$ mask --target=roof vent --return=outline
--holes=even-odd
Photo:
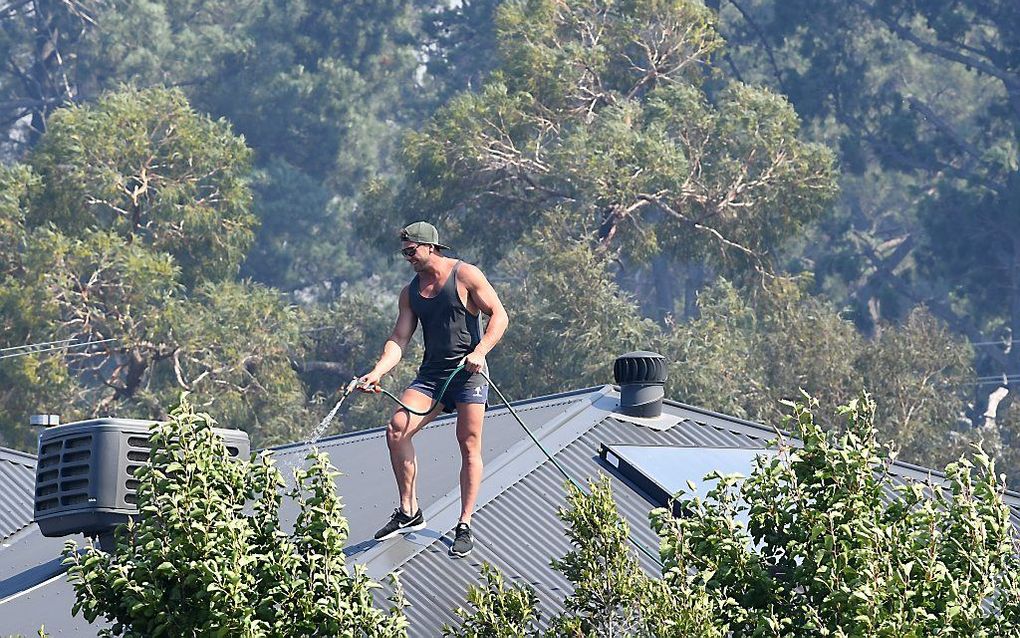
[[[621,390],[620,411],[628,416],[652,418],[661,416],[664,391],[663,387],[667,377],[667,366],[665,358],[661,355],[653,352],[639,351],[622,355],[614,361],[614,377]]]
[[[56,537],[79,533],[102,537],[137,513],[136,494],[138,482],[133,473],[149,459],[149,426],[153,422],[129,419],[104,418],[48,427],[39,436],[34,505],[34,517],[43,536]],[[224,439],[231,457],[247,457],[250,452],[249,436],[241,430],[215,429]]]

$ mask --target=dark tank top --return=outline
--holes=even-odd
[[[409,286],[410,306],[421,324],[425,350],[423,361],[418,371],[418,378],[429,379],[444,378],[452,372],[466,355],[472,352],[480,340],[479,317],[469,313],[457,292],[457,273],[462,262],[458,261],[442,287],[435,296],[428,298],[422,296],[420,290],[420,278],[416,274]]]

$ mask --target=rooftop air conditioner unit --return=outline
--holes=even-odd
[[[152,422],[132,419],[102,418],[49,427],[41,432],[39,439],[34,506],[34,518],[43,536],[58,537],[77,533],[102,537],[137,514],[136,495],[138,482],[133,473],[149,459],[149,427]],[[225,441],[230,456],[245,458],[251,453],[248,435],[240,430],[214,429]]]

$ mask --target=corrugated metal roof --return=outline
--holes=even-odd
[[[562,522],[556,512],[567,505],[564,478],[548,460],[543,459],[524,478],[479,507],[472,523],[477,547],[468,560],[453,560],[447,555],[445,542],[437,542],[402,565],[401,581],[411,606],[407,611],[414,636],[437,635],[444,624],[456,624],[458,620],[453,609],[465,605],[467,586],[480,583],[480,568],[483,562],[493,564],[503,572],[508,583],[523,582],[535,588],[544,620],[564,611],[562,602],[572,590],[570,583],[550,566],[550,561],[566,554],[571,548]],[[693,420],[702,416],[674,406],[666,406],[684,418],[678,426],[666,431],[655,431],[615,419],[604,412],[595,424],[583,430],[579,436],[555,454],[556,459],[573,478],[583,481],[603,475],[609,477],[619,512],[630,524],[632,537],[654,553],[659,541],[648,524],[648,514],[653,507],[645,497],[600,461],[598,452],[600,443],[615,443],[715,447],[764,448],[771,432],[759,426],[752,428],[743,423],[732,429]],[[656,575],[658,566],[638,552],[643,569]]]
[[[35,458],[30,454],[0,447],[0,546],[16,532],[31,523],[33,517],[35,466]]]
[[[483,439],[483,459],[487,467],[473,522],[477,549],[468,559],[455,560],[447,556],[450,532],[459,514],[459,454],[453,429],[454,416],[439,418],[414,437],[419,466],[419,498],[429,523],[429,529],[379,544],[370,537],[388,518],[397,500],[382,428],[324,439],[317,445],[344,474],[337,481],[350,525],[348,554],[376,579],[396,570],[411,606],[407,611],[413,636],[437,636],[442,626],[459,622],[452,610],[465,604],[468,585],[480,583],[480,565],[487,561],[502,570],[508,583],[525,582],[537,590],[544,619],[562,611],[562,602],[572,589],[568,581],[549,566],[550,559],[562,557],[570,548],[556,510],[565,506],[564,479],[503,407],[488,411]],[[638,542],[654,550],[659,542],[648,526],[649,500],[598,458],[599,444],[668,445],[702,447],[708,455],[712,448],[764,448],[777,432],[770,428],[670,401],[663,406],[677,424],[662,431],[614,418],[619,396],[609,385],[514,404],[524,420],[570,475],[581,480],[601,474],[609,475],[618,507]],[[4,619],[2,630],[33,634],[42,620],[60,632],[96,632],[82,621],[54,613],[54,605],[69,609],[74,595],[62,578],[47,578],[47,565],[59,552],[60,539],[43,539],[35,526],[28,526],[11,539],[29,550],[13,554],[0,548],[0,618]],[[283,466],[301,464],[310,448],[302,443],[273,450]],[[924,478],[924,468],[896,465],[897,480]],[[21,502],[31,518],[31,467]],[[283,518],[292,520],[296,512],[293,502],[284,505]],[[643,567],[653,574],[657,570],[648,558],[641,557]],[[38,583],[29,591],[18,589],[28,582]],[[377,592],[381,603],[388,589]],[[11,479],[0,475],[0,485]]]

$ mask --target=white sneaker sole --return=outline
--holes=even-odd
[[[406,527],[400,528],[384,536],[374,539],[378,541],[382,541],[390,539],[400,535],[424,529],[427,527],[427,522],[423,520],[421,523]]]

